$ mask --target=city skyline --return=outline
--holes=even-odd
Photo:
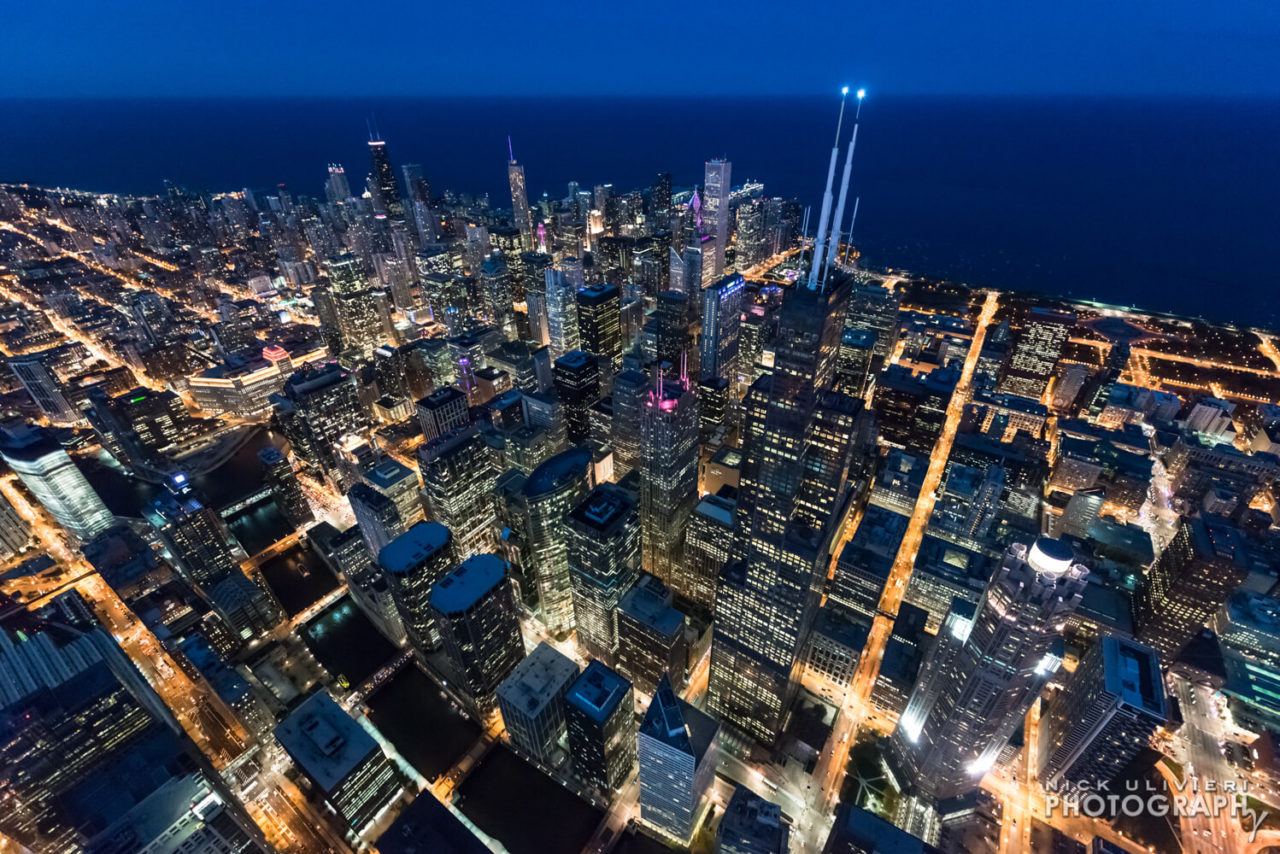
[[[442,43],[414,73],[451,62],[453,102],[474,120],[421,116],[402,136],[406,113],[352,133],[330,101],[260,100],[295,136],[263,126],[217,152],[217,138],[180,142],[230,101],[182,99],[197,123],[92,132],[73,143],[158,147],[187,169],[222,159],[218,190],[170,179],[141,196],[6,180],[0,154],[0,849],[45,854],[1261,854],[1280,849],[1280,326],[1271,294],[1228,293],[1197,273],[1196,256],[1213,256],[1216,234],[1267,243],[1267,215],[1183,197],[1161,168],[1266,197],[1266,167],[1217,163],[1138,105],[1188,70],[1162,66],[1192,5],[1173,0],[1156,26],[1142,7],[820,8],[784,17],[758,64],[740,46],[763,7],[701,8],[691,62],[657,71],[661,8],[494,10],[481,33],[471,9],[312,8],[305,21],[265,9],[255,24],[281,41],[279,63],[323,32],[329,49],[263,78],[259,93],[395,75],[423,22]],[[165,32],[159,50],[113,57],[104,67],[102,92],[170,59],[168,86],[243,83],[241,11],[176,19],[156,5],[137,32]],[[1202,12],[1197,31],[1208,63],[1234,37],[1237,50],[1212,82],[1266,77],[1246,45],[1263,43],[1277,14]],[[1260,150],[1261,101],[1218,93],[1214,115],[1176,117],[1206,134],[1216,117],[1244,115],[1231,144]],[[1142,310],[1122,305],[1130,292],[1108,270],[1104,248],[1181,275],[1154,275]],[[108,115],[121,127],[142,101],[32,100],[69,124]],[[108,149],[63,157],[62,137],[17,158],[112,175]],[[970,281],[913,264],[920,258],[985,256],[1005,277]],[[469,98],[497,75],[525,67],[538,100]],[[860,38],[897,48],[862,58],[887,88],[833,76]],[[545,80],[573,69],[625,70],[566,101]],[[1087,204],[1074,180],[1105,150],[1132,185],[1098,173]],[[1153,242],[1140,214],[1187,210],[1176,239]],[[937,79],[964,52],[948,82],[986,95],[891,96]],[[681,106],[661,98],[673,68],[703,71]],[[140,10],[128,10],[96,32],[128,51]],[[727,80],[752,95],[725,113],[723,101],[694,96]],[[1099,105],[1092,127],[1062,127],[1063,103]],[[1113,74],[1104,99],[1045,94]],[[1184,308],[1196,296],[1249,324],[1206,321]],[[823,98],[771,97],[822,72]],[[1198,258],[1242,278],[1259,257]],[[1089,297],[1052,285],[1051,269],[1089,281]],[[1055,228],[1062,256],[1018,236]],[[295,160],[299,183],[255,177]],[[65,22],[66,45],[98,17]],[[86,77],[71,61],[47,85]],[[922,34],[914,44],[886,37],[897,25]]]

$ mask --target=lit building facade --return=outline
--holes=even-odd
[[[1041,537],[1030,547],[1018,543],[1010,546],[978,606],[956,599],[925,662],[893,738],[894,753],[906,770],[912,791],[927,799],[949,798],[976,788],[1061,662],[1061,626],[1079,604],[1088,572],[1065,542]]]

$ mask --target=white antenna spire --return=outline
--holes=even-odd
[[[851,167],[858,137],[860,111],[865,95],[865,89],[860,88],[857,92],[857,105],[855,115],[855,122],[845,161],[839,198],[832,226],[831,239],[831,250],[828,256],[824,277],[828,272],[839,250],[842,223],[851,174]]]
[[[811,207],[807,205],[804,210],[802,225],[802,236],[800,256],[798,260],[798,266],[802,267],[804,261],[804,257],[809,230],[809,223]]]
[[[822,266],[832,201],[832,191],[839,146],[839,139],[848,90],[846,85],[841,91],[842,96],[836,132],[831,153],[815,244],[807,285],[810,290],[816,290],[819,273]]]
[[[856,221],[860,200],[860,196],[855,198],[855,205],[851,217],[845,249],[844,262],[848,264],[848,258],[851,252],[851,238]]]

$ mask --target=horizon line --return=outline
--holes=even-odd
[[[574,101],[589,100],[661,100],[676,101],[785,99],[808,100],[829,100],[836,96],[806,90],[802,92],[709,93],[576,93],[517,94],[493,92],[475,93],[266,93],[256,94],[234,93],[138,93],[94,94],[54,93],[41,95],[0,93],[0,101],[50,102],[55,101],[83,101],[274,100],[473,100],[533,101],[544,100]],[[1280,91],[1272,93],[1079,92],[1057,91],[1032,92],[910,91],[874,90],[868,100],[899,99],[1052,100],[1158,100],[1271,101],[1280,100]]]

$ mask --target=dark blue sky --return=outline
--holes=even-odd
[[[0,30],[0,96],[378,95],[485,94],[780,94],[825,92],[838,82],[866,83],[880,93],[918,93],[1280,96],[1280,3],[1270,0],[944,0],[675,2],[632,0],[486,2],[482,0],[365,0],[361,2],[248,0],[135,0],[131,2],[8,0]]]

